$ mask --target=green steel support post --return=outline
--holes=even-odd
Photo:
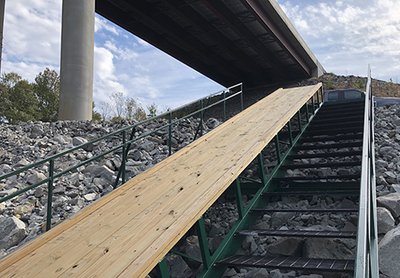
[[[53,180],[54,174],[54,160],[50,160],[49,163],[49,171],[48,190],[47,206],[46,223],[46,231],[47,231],[51,229],[52,211],[52,202],[53,192],[53,188],[54,178]]]
[[[310,119],[309,115],[308,102],[305,104],[306,116],[306,117],[307,123],[308,123]]]
[[[300,109],[297,114],[297,118],[299,130],[299,134],[302,130],[301,116]]]
[[[171,141],[172,139],[172,114],[173,113],[169,112],[168,123],[169,121],[168,130],[168,149],[169,157],[172,153]]]
[[[157,266],[157,270],[160,277],[163,278],[168,278],[170,277],[169,270],[167,263],[166,264],[165,259],[163,259]]]
[[[121,167],[122,171],[121,173],[122,183],[123,185],[126,181],[126,158],[127,154],[126,149],[126,133],[125,129],[122,133],[122,140],[123,144],[122,149],[122,158]]]
[[[204,269],[209,269],[211,265],[211,258],[208,246],[208,241],[205,226],[204,219],[200,218],[197,223],[197,227],[198,237],[199,244],[202,258],[203,266]]]
[[[235,182],[235,193],[237,205],[239,217],[239,221],[240,220],[243,218],[244,214],[244,208],[242,195],[241,190],[241,186],[239,178],[237,178]]]
[[[263,185],[265,185],[267,179],[266,178],[264,167],[264,160],[262,152],[258,155],[259,174],[260,178]]]
[[[288,128],[289,138],[290,146],[294,145],[293,144],[292,128],[291,125],[291,118],[288,122]]]
[[[320,90],[318,90],[316,94],[317,99],[317,103],[319,107],[320,101]]]
[[[311,97],[312,109],[312,114],[315,114],[315,108],[314,95]]]
[[[276,152],[278,164],[281,162],[280,146],[279,143],[279,136],[277,133],[275,137],[275,142]]]

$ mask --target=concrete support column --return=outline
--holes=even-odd
[[[4,26],[5,8],[5,0],[0,0],[0,73],[1,71],[2,58],[3,44],[3,32]]]
[[[63,0],[62,11],[62,24],[61,67],[60,71],[61,79],[61,88],[59,118],[61,120],[91,120],[92,116],[93,80],[94,33],[95,13],[95,0]]]

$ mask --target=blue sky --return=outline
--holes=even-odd
[[[400,82],[400,1],[396,0],[300,1],[290,0],[278,0],[280,4],[299,32],[327,71],[342,74],[365,75],[368,62],[372,65],[373,74],[375,78]],[[96,15],[94,86],[94,98],[97,104],[108,100],[110,95],[114,92],[120,91],[146,105],[157,103],[160,108],[174,107],[222,89],[220,85],[205,77],[103,18]],[[59,71],[61,26],[61,0],[6,0],[3,61],[2,72],[15,71],[28,80],[33,80],[34,76],[46,67]]]

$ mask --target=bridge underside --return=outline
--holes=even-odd
[[[249,85],[259,85],[285,82],[308,78],[322,73],[323,69],[284,14],[275,0],[234,0],[226,1],[204,0],[143,0],[139,1],[119,0],[96,0],[96,12],[150,43],[203,74],[223,85],[228,86],[240,82],[244,82]]]

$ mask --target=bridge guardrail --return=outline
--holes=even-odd
[[[244,110],[243,93],[243,84],[239,83],[226,89],[179,107],[156,116],[115,131],[101,137],[61,152],[0,176],[0,181],[20,174],[43,165],[48,164],[48,173],[47,178],[9,194],[0,198],[0,203],[14,198],[30,190],[46,184],[48,192],[46,218],[46,231],[51,228],[54,182],[60,177],[107,155],[121,150],[121,164],[118,170],[118,173],[113,186],[114,189],[126,182],[126,162],[129,151],[133,143],[148,136],[152,135],[158,131],[168,129],[168,155],[172,155],[172,137],[173,127],[189,117],[198,117],[200,120],[194,136],[193,141],[199,136],[203,135],[203,131],[204,115],[205,111],[218,105],[222,105],[222,113],[224,122],[228,118],[227,111],[227,101],[236,97],[240,97],[240,110]],[[118,138],[122,143],[105,151],[57,173],[55,170],[55,161],[73,152],[108,139],[113,139]],[[168,123],[160,126],[150,131],[139,136],[135,136],[136,127],[159,119],[167,119]],[[194,107],[195,111],[187,112],[186,108]],[[181,117],[182,111],[185,115]],[[215,101],[220,96],[220,100]]]

